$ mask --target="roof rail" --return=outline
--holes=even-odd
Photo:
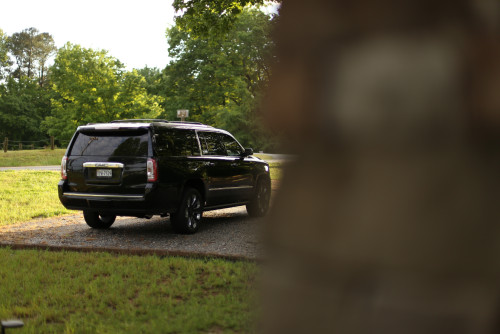
[[[162,119],[126,119],[122,120],[114,120],[109,123],[122,123],[139,122],[165,122],[169,123],[170,121]]]
[[[147,123],[158,122],[163,123],[178,124],[195,125],[199,125],[213,128],[213,126],[207,125],[203,123],[199,122],[181,121],[170,121],[162,119],[126,119],[122,120],[115,120],[108,122],[111,123],[124,123],[143,122]],[[101,123],[89,123],[86,125],[92,125],[99,124]]]
[[[206,125],[200,122],[181,121],[167,121],[168,123],[181,124],[185,124],[202,125]],[[207,124],[206,126],[208,126]]]

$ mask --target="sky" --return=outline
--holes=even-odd
[[[174,11],[171,0],[20,0],[16,1],[8,0],[2,2],[0,8],[0,28],[9,36],[16,32],[32,27],[36,28],[41,32],[46,32],[52,35],[58,49],[68,42],[96,50],[107,50],[109,55],[121,61],[129,71],[134,68],[153,67],[162,69],[168,64],[168,46],[165,34],[166,28],[173,25]]]

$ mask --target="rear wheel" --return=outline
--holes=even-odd
[[[113,215],[109,215],[99,214],[98,212],[92,211],[83,211],[84,218],[88,226],[98,229],[106,229],[110,227],[114,222],[117,216]]]
[[[187,188],[184,193],[179,209],[176,213],[171,214],[171,222],[174,229],[177,233],[191,234],[195,233],[198,229],[202,218],[203,210],[203,202],[202,197],[198,190],[191,188]]]
[[[257,185],[255,191],[254,197],[249,204],[246,205],[247,211],[250,216],[255,217],[261,217],[266,215],[269,209],[269,205],[271,192],[270,183],[267,179],[262,178],[258,180]]]

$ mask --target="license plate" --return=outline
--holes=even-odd
[[[107,178],[111,178],[112,176],[112,169],[97,169],[96,172],[96,176],[98,177]]]

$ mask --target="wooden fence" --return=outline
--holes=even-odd
[[[6,152],[9,150],[14,150],[39,149],[43,148],[44,149],[50,147],[51,151],[55,149],[55,140],[53,136],[49,137],[51,138],[45,140],[31,141],[9,141],[9,138],[7,137],[4,138],[3,147],[3,151]]]

